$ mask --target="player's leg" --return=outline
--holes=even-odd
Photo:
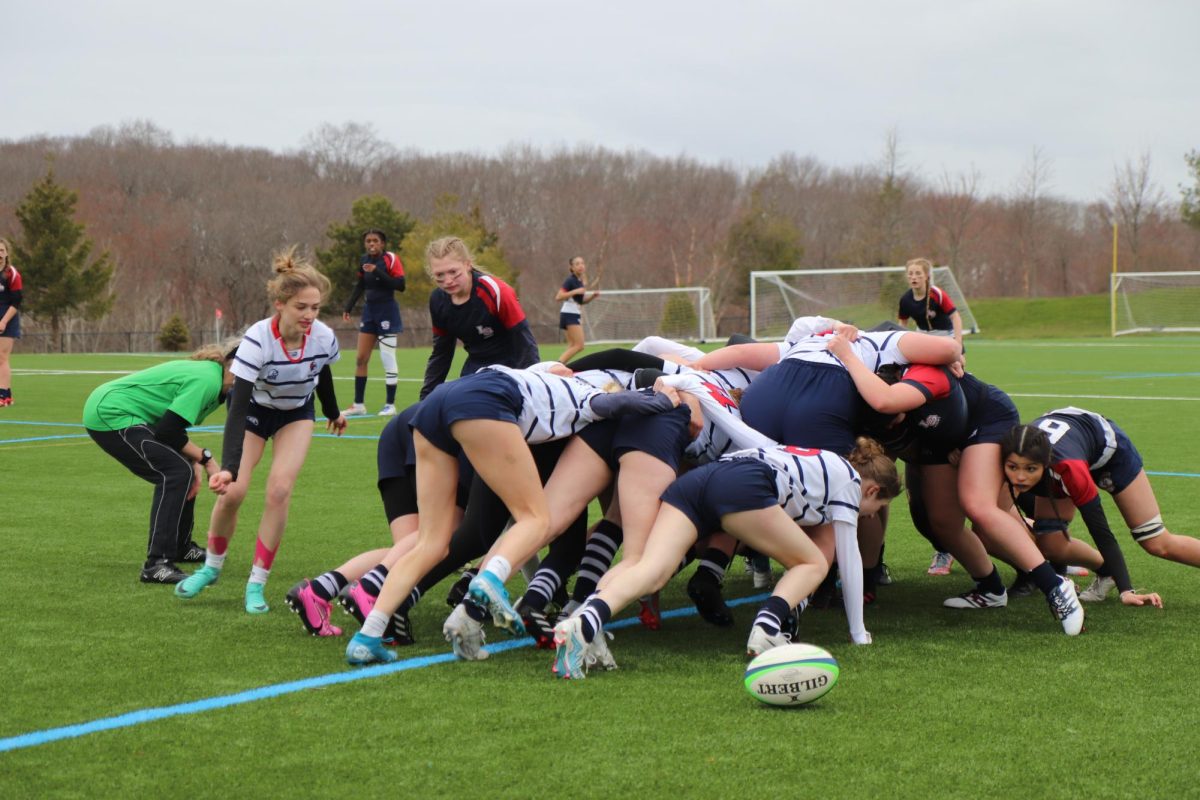
[[[344,410],[343,414],[347,416],[366,415],[365,393],[368,377],[368,370],[371,354],[375,346],[377,338],[375,333],[359,331],[356,342],[354,399],[353,404]]]
[[[928,464],[921,467],[922,476],[920,483],[922,498],[921,506],[924,510],[931,532],[941,547],[952,554],[976,584],[974,588],[960,595],[946,599],[945,606],[957,608],[983,608],[1002,607],[1008,603],[1004,585],[982,542],[975,533],[965,528],[965,514],[959,501],[957,470],[949,464]]]
[[[567,347],[560,357],[559,361],[564,364],[571,360],[571,359],[585,348],[583,329],[581,324],[576,323],[566,325],[564,329],[567,343]]]
[[[382,416],[391,416],[396,413],[395,400],[398,381],[398,371],[396,355],[397,343],[397,336],[393,333],[378,336],[378,344],[380,359],[384,372],[386,398],[385,396],[385,404],[378,414]]]
[[[15,340],[9,336],[0,336],[0,405],[9,406],[12,402],[11,371],[10,361],[13,345]]]
[[[1172,533],[1163,525],[1160,509],[1145,471],[1141,469],[1131,483],[1112,497],[1139,545],[1147,552],[1157,557],[1196,567],[1200,565],[1200,539]]]

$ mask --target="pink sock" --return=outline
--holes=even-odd
[[[278,545],[275,550],[267,548],[260,538],[256,538],[255,561],[267,570],[271,569]]]

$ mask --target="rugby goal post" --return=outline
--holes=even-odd
[[[1172,271],[1164,272],[1112,273],[1110,283],[1111,331],[1113,337],[1126,334],[1154,332],[1171,333],[1200,332],[1200,271]]]
[[[637,341],[648,336],[662,336],[673,340],[705,342],[717,334],[710,289],[703,287],[678,287],[674,288],[648,289],[604,290],[598,298],[584,306],[582,320],[586,340],[590,343],[607,343]]]
[[[800,316],[822,315],[867,328],[886,320],[897,320],[899,299],[909,289],[904,265],[878,267],[768,271],[753,271],[750,275],[750,335],[757,339],[780,339],[785,336],[793,320]],[[942,265],[933,269],[932,284],[948,293],[960,315],[964,334],[979,333],[980,328],[950,268]]]

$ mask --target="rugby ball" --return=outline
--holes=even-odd
[[[839,677],[839,665],[828,651],[811,644],[795,643],[773,648],[757,656],[748,664],[744,677],[744,686],[747,692],[763,703],[778,706],[796,706],[809,703],[822,697],[834,687]]]

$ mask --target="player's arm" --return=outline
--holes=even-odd
[[[844,336],[839,335],[830,338],[827,347],[845,366],[855,384],[856,388],[865,401],[875,410],[887,414],[894,414],[919,408],[928,398],[915,386],[905,383],[888,384],[866,366],[861,360],[850,343]]]
[[[229,394],[229,402],[223,438],[222,459],[223,469],[213,477],[210,486],[217,489],[212,482],[222,475],[227,475],[230,479],[220,482],[222,487],[237,480],[243,446],[247,414],[254,386],[253,382],[240,377],[235,377],[234,384]]]
[[[319,374],[315,391],[322,408],[322,412],[327,420],[327,429],[339,436],[345,429],[347,423],[339,408],[334,387],[334,381],[330,365],[326,363]]]
[[[419,394],[419,399],[423,399],[439,385],[444,382],[449,372],[453,358],[456,340],[453,336],[434,328],[433,347],[427,363],[423,384]]]
[[[533,335],[527,320],[523,319],[510,328],[511,341],[516,355],[514,366],[518,368],[524,368],[537,363],[541,360],[539,347]]]
[[[357,281],[353,289],[350,297],[344,308],[343,317],[348,318],[353,312],[355,306],[365,290],[365,274],[360,271]]]
[[[780,347],[772,343],[752,343],[727,346],[710,352],[691,364],[694,369],[709,371],[740,368],[761,371],[779,362],[780,358]]]
[[[836,519],[833,524],[838,571],[842,581],[843,603],[852,642],[859,645],[871,644],[872,638],[865,626],[861,552],[858,545],[857,525]]]

